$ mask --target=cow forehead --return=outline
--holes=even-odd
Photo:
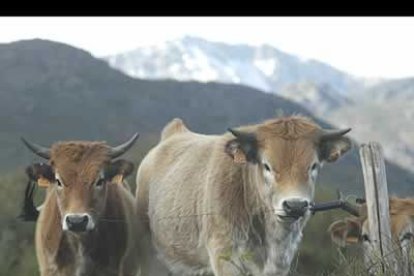
[[[289,117],[283,117],[266,121],[262,124],[257,127],[257,131],[259,136],[263,139],[274,137],[279,137],[288,140],[292,140],[302,138],[309,137],[321,130],[320,126],[310,119],[306,117],[296,116],[291,116]]]
[[[401,215],[401,214],[408,215],[414,215],[414,198],[401,198],[391,197],[389,201],[390,210],[390,214]]]
[[[279,169],[296,167],[300,169],[306,169],[307,166],[315,160],[316,152],[316,148],[314,142],[310,139],[300,139],[290,140],[278,138],[273,138],[263,142],[263,151],[265,155],[267,160],[272,163],[272,165]]]
[[[270,162],[277,164],[282,167],[287,166],[307,164],[314,160],[316,147],[315,143],[317,134],[321,129],[318,125],[308,118],[300,116],[290,116],[269,120],[258,126],[256,132],[260,147]]]
[[[396,235],[394,234],[400,235],[402,231],[406,230],[410,223],[412,223],[411,220],[410,216],[406,215],[391,215],[391,225],[392,229],[391,230],[394,235]]]
[[[390,198],[389,203],[390,213],[391,227],[391,231],[394,236],[397,235],[397,236],[401,234],[401,232],[406,230],[408,226],[413,225],[414,227],[414,222],[413,218],[414,212],[414,199],[408,198],[407,199],[403,198]],[[365,219],[363,227],[364,232],[367,233],[369,232],[369,224],[368,219]],[[366,207],[364,204],[364,210],[366,213]]]
[[[413,224],[414,206],[414,199],[410,198],[390,198],[389,204],[390,206],[390,212],[392,229],[393,233],[399,233],[405,230],[409,226]]]
[[[94,182],[98,176],[104,164],[110,160],[108,154],[110,149],[106,144],[97,142],[65,142],[56,144],[51,149],[51,162],[55,169],[59,174],[60,177],[64,180],[66,185],[74,185],[78,183],[87,183]]]

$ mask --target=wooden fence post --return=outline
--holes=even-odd
[[[394,270],[397,264],[395,256],[392,252],[393,248],[391,234],[389,207],[389,201],[385,165],[382,148],[380,144],[372,142],[361,145],[360,151],[360,155],[364,178],[366,202],[369,225],[370,232],[369,234],[371,242],[377,257],[371,261],[379,263],[374,270],[376,271],[387,272],[390,268]],[[373,256],[366,256],[364,257],[373,259]],[[393,273],[398,273],[398,271],[393,271]]]

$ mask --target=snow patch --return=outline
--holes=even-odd
[[[276,67],[276,63],[274,59],[263,59],[259,60],[255,60],[253,64],[267,76],[269,77],[273,75],[274,72]]]

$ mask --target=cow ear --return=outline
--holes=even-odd
[[[231,129],[227,129],[236,137],[227,142],[225,146],[225,151],[228,155],[232,157],[235,163],[242,164],[248,162],[256,163],[257,159],[258,143],[256,137],[253,133],[250,133],[238,131]]]
[[[31,180],[38,183],[37,184],[41,187],[49,187],[55,180],[53,169],[50,165],[43,163],[36,163],[26,168],[26,173],[30,180]]]
[[[344,220],[340,220],[335,222],[330,225],[329,230],[331,234],[331,238],[333,242],[339,246],[343,247],[347,244],[354,244],[359,242],[359,238],[361,234],[362,228],[361,222],[356,219],[348,219]]]
[[[113,183],[120,183],[126,178],[133,172],[134,167],[133,163],[127,160],[121,159],[119,159],[109,164],[107,169],[106,170],[106,179]]]
[[[335,139],[328,140],[321,142],[320,146],[321,160],[329,162],[334,162],[336,161],[352,148],[352,143],[350,139],[347,137],[343,136]]]

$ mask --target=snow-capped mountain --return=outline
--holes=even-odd
[[[204,82],[208,81],[244,84],[271,93],[275,93],[299,103],[310,110],[314,114],[338,126],[353,126],[354,137],[363,142],[370,140],[377,141],[383,145],[386,156],[400,165],[413,171],[414,159],[413,128],[410,123],[414,117],[410,107],[414,100],[414,79],[397,80],[377,79],[369,79],[349,74],[322,62],[303,58],[283,52],[271,46],[230,45],[187,36],[181,39],[169,41],[157,45],[141,47],[131,51],[104,58],[111,66],[133,77],[151,79],[194,80]],[[398,127],[405,124],[404,128]]]
[[[314,94],[318,93],[326,94],[326,90],[333,90],[339,97],[341,103],[347,103],[347,92],[351,90],[359,90],[362,85],[362,81],[327,64],[310,59],[304,59],[281,51],[269,45],[256,46],[242,45],[232,45],[209,41],[194,37],[187,36],[183,38],[170,41],[157,45],[141,47],[131,51],[103,58],[113,67],[133,77],[151,79],[195,80],[205,82],[211,81],[242,84],[254,87],[264,91],[279,94],[305,104],[305,106],[313,110],[318,101],[306,101],[300,97],[306,93],[300,90],[302,86],[296,87],[295,92],[299,88],[299,93],[293,93],[291,86],[299,82],[306,83],[313,83],[317,86],[324,86],[319,93],[319,88],[314,90]],[[315,98],[322,99],[325,95],[315,96]]]

